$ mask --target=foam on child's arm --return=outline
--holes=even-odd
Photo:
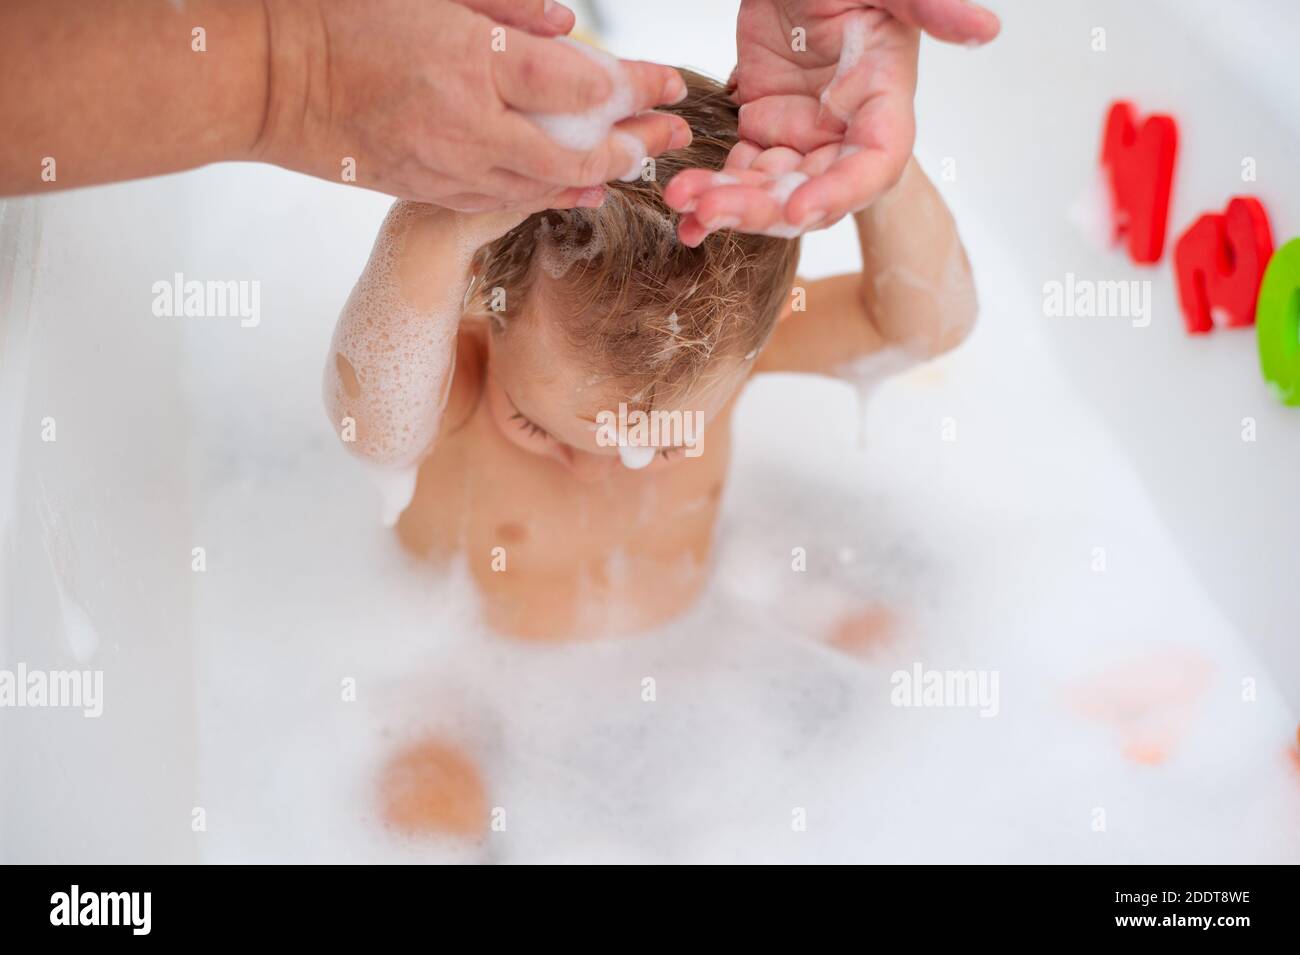
[[[437,437],[451,381],[462,302],[474,249],[457,234],[436,237],[436,250],[446,252],[433,261],[406,262],[403,256],[409,252],[422,256],[427,249],[409,250],[406,246],[422,207],[400,202],[390,212],[365,270],[346,305],[336,327],[324,379],[324,399],[331,421],[347,449],[365,461],[380,490],[386,523],[392,523],[411,500],[418,464]],[[437,227],[456,230],[458,218],[447,214],[438,218]],[[420,276],[416,284],[409,275]]]

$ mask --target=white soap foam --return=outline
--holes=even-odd
[[[384,527],[394,527],[402,513],[409,505],[416,487],[419,467],[395,468],[385,468],[366,464],[366,472],[379,493],[381,522]]]
[[[773,177],[763,188],[780,204],[783,211],[787,201],[794,191],[808,181],[809,177],[804,172],[792,171]],[[763,234],[773,237],[791,239],[798,237],[803,231],[799,226],[785,222],[768,227]]]
[[[634,94],[630,83],[616,58],[590,46],[567,38],[559,38],[551,42],[564,43],[596,62],[609,74],[613,90],[605,102],[586,111],[571,113],[530,113],[524,114],[559,145],[576,150],[590,150],[599,145],[609,134],[614,124],[633,115],[635,111]]]
[[[535,234],[535,240],[538,246],[538,262],[542,269],[553,279],[563,278],[577,261],[590,261],[604,250],[604,236],[599,227],[599,220],[591,211],[579,209],[560,213],[558,223],[553,225],[549,218],[542,218]]]
[[[766,191],[778,202],[784,204],[796,189],[809,180],[808,174],[797,171],[792,171],[775,176],[766,186]]]
[[[615,140],[624,150],[630,158],[626,172],[619,177],[622,182],[632,182],[640,179],[645,169],[644,162],[647,156],[647,151],[644,144],[637,136],[621,131],[615,131],[613,135]]]
[[[201,765],[196,789],[213,820],[198,847],[203,861],[531,862],[567,858],[669,861],[1112,862],[1294,861],[1294,772],[1281,750],[1296,726],[1274,680],[1203,594],[1122,452],[1061,375],[1046,342],[1015,317],[1034,314],[1033,283],[971,223],[991,319],[932,376],[927,367],[884,383],[885,369],[865,364],[849,372],[874,389],[868,451],[856,451],[850,386],[810,375],[757,375],[736,407],[731,467],[702,603],[674,623],[638,637],[541,646],[485,634],[469,569],[414,562],[354,504],[364,488],[331,447],[304,440],[286,462],[282,436],[250,437],[239,453],[257,478],[251,495],[221,447],[197,449],[192,486],[169,489],[193,500],[195,540],[221,540],[227,573],[206,575],[193,597]],[[1072,683],[1166,637],[1211,660],[1214,681],[1184,721],[1190,734],[1161,767],[1130,764],[1110,730],[1075,714],[1066,701]],[[376,778],[396,750],[429,734],[453,742],[475,762],[506,825],[476,841],[403,838],[386,829],[377,813]],[[999,671],[1003,708],[995,720],[967,710],[893,707],[890,674],[917,661],[929,667]],[[262,414],[288,363],[311,360],[286,344],[282,363],[227,360],[216,380],[239,373],[259,384],[230,395],[240,413]],[[889,611],[894,630],[869,657],[831,648],[826,634],[876,607]],[[1097,538],[1141,573],[1089,573],[1088,548]],[[311,408],[278,412],[306,435],[318,424]],[[1260,676],[1259,701],[1240,705],[1240,674]],[[636,572],[636,549],[602,564],[611,575]],[[960,442],[939,441],[938,422],[951,413],[960,418]],[[1104,804],[1112,824],[1102,838],[1089,826],[1091,807]],[[809,828],[791,838],[791,807],[807,807]],[[806,551],[807,572],[792,571],[792,548]],[[342,680],[355,681],[356,700],[339,699]]]
[[[1233,700],[1239,673],[1262,673],[1196,590],[1121,457],[1044,362],[1011,386],[909,388],[904,380],[878,390],[870,452],[851,449],[852,412],[839,384],[806,376],[760,376],[736,412],[734,460],[708,589],[699,605],[675,623],[639,637],[543,646],[486,635],[475,610],[475,584],[460,561],[443,571],[409,561],[387,536],[344,506],[357,489],[324,449],[309,450],[288,469],[269,467],[250,498],[219,458],[199,459],[197,536],[220,530],[230,564],[249,572],[210,576],[195,595],[201,743],[199,791],[211,817],[224,820],[200,841],[203,861],[528,862],[561,858],[663,861],[1282,861],[1295,858],[1294,786],[1277,741],[1295,727],[1271,684],[1249,708]],[[1192,734],[1161,769],[1127,764],[1110,732],[1074,714],[1064,701],[1078,676],[1121,662],[1170,625],[1168,593],[1187,593],[1172,630],[1214,664],[1214,683],[1187,721]],[[507,825],[476,840],[405,838],[383,827],[375,786],[384,763],[408,742],[433,736],[452,742],[474,761]],[[930,668],[994,668],[1001,674],[1002,708],[997,720],[959,709],[903,709],[890,705],[891,674],[920,661]],[[868,657],[831,649],[825,635],[875,607],[892,614],[894,634]],[[1030,349],[1020,328],[991,326],[984,348],[957,353],[976,382],[991,382],[1011,351]],[[1081,575],[1077,546],[1102,522],[1108,541],[1153,573]],[[957,446],[920,436],[954,405],[971,427]],[[1099,839],[1088,823],[1098,799],[1127,821]],[[790,838],[791,807],[807,807],[810,828]],[[807,551],[807,572],[791,572],[790,549]],[[616,554],[604,566],[611,575],[636,572]],[[342,679],[355,681],[356,701],[339,700]],[[989,786],[952,787],[951,779],[993,780]]]
[[[622,444],[618,446],[619,456],[624,467],[631,470],[639,470],[644,468],[652,462],[657,452],[656,448],[652,446],[635,446]]]
[[[859,450],[866,450],[868,443],[868,408],[878,388],[892,377],[919,363],[920,359],[906,348],[892,345],[872,354],[860,357],[836,370],[837,376],[849,382],[854,388],[858,416],[857,443]]]

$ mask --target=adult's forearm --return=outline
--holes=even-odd
[[[251,157],[262,131],[268,95],[269,28],[264,0],[3,0],[0,11],[0,196],[65,188],[178,171],[216,161]]]

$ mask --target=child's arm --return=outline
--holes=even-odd
[[[862,250],[863,272],[810,282],[797,281],[791,304],[798,306],[797,289],[804,289],[806,309],[800,313],[789,305],[756,365],[755,371],[789,371],[837,375],[850,373],[855,360],[886,349],[896,349],[900,361],[919,361],[956,347],[972,327],[978,307],[970,267],[953,220],[944,202],[913,158],[900,181],[875,203],[854,216]]]
[[[347,449],[370,464],[396,471],[411,472],[437,440],[453,372],[459,324],[474,251],[523,220],[525,213],[462,214],[420,203],[396,202],[386,218],[367,265],[343,309],[335,329],[324,377],[324,400],[331,423]]]

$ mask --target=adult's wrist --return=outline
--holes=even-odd
[[[252,113],[260,118],[252,135],[247,139],[244,154],[236,158],[265,161],[309,172],[321,172],[315,169],[307,169],[300,159],[304,143],[312,132],[313,120],[318,111],[317,96],[327,89],[327,53],[329,45],[325,22],[317,0],[257,0],[262,9],[263,37],[265,55],[261,98]]]

